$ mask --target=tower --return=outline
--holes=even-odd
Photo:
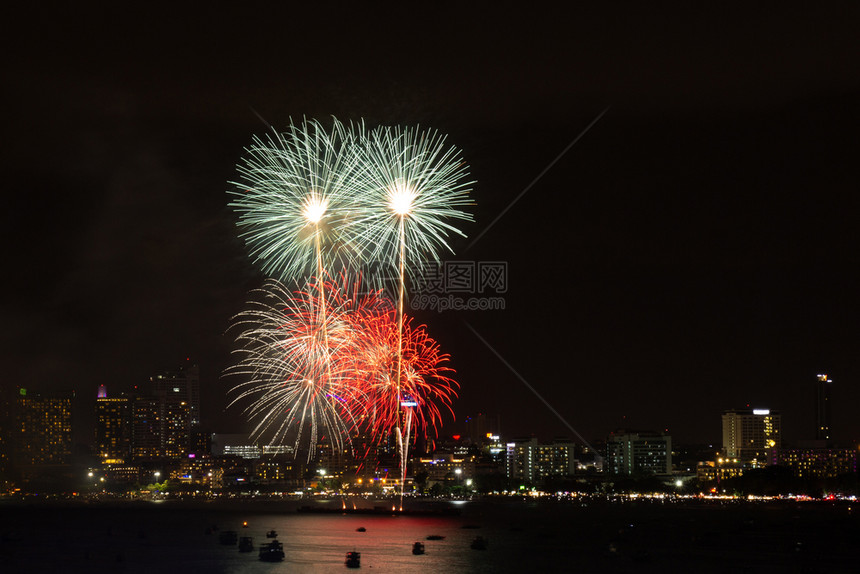
[[[831,439],[831,396],[832,380],[825,374],[818,374],[815,387],[816,399],[815,403],[816,407],[816,431],[815,436],[816,440],[830,443]]]
[[[95,436],[96,453],[103,464],[120,464],[126,462],[130,454],[131,438],[131,406],[128,397],[108,398],[105,386],[100,385],[96,401],[96,413]]]

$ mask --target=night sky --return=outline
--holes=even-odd
[[[838,3],[814,11],[724,9],[663,13],[642,8],[570,13],[424,7],[422,13],[260,8],[255,11],[43,11],[7,21],[2,39],[6,56],[3,168],[2,384],[45,390],[70,388],[93,398],[100,383],[116,394],[190,358],[201,363],[204,423],[214,431],[241,430],[241,412],[223,409],[230,382],[219,376],[230,360],[229,322],[263,278],[238,237],[227,189],[250,137],[304,116],[431,127],[446,133],[472,167],[476,222],[463,227],[470,239],[455,240],[456,260],[508,262],[509,281],[504,310],[417,314],[452,358],[462,387],[455,409],[458,419],[479,412],[501,415],[504,435],[570,436],[570,430],[473,334],[469,324],[579,433],[593,441],[620,427],[669,431],[676,442],[720,442],[720,411],[749,405],[780,410],[787,441],[812,438],[813,380],[822,371],[833,378],[835,439],[847,444],[860,439],[860,253],[858,177],[860,150],[860,60],[856,46],[860,7]]]

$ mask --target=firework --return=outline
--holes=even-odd
[[[284,443],[291,432],[296,433],[295,448],[300,449],[306,430],[309,458],[319,439],[326,435],[339,449],[357,422],[356,408],[364,404],[361,387],[351,384],[349,362],[341,358],[350,354],[355,345],[355,334],[348,316],[354,301],[340,298],[344,290],[331,283],[324,288],[311,280],[304,291],[289,292],[279,281],[271,280],[257,293],[258,298],[250,304],[250,308],[235,318],[235,327],[241,331],[237,337],[241,359],[227,372],[247,379],[231,389],[235,397],[231,403],[250,401],[245,413],[256,425],[253,430],[254,438],[265,438],[271,443]],[[323,292],[328,299],[324,306],[321,297]]]
[[[358,150],[360,166],[355,172],[352,186],[356,208],[356,242],[365,248],[365,258],[381,262],[400,276],[402,266],[406,273],[415,273],[410,265],[425,259],[439,260],[439,249],[453,252],[448,242],[450,234],[465,236],[454,224],[458,221],[472,221],[472,216],[462,209],[474,204],[469,196],[468,170],[457,148],[446,145],[446,137],[434,131],[395,127],[379,127],[365,135],[363,130],[357,131],[353,141],[360,146]]]
[[[470,205],[469,183],[464,180],[468,172],[457,148],[446,146],[445,137],[433,131],[394,127],[382,127],[371,131],[368,137],[360,137],[361,168],[356,182],[359,243],[367,247],[371,258],[391,265],[397,279],[397,362],[394,387],[398,404],[403,403],[404,323],[405,276],[413,271],[410,265],[424,257],[438,261],[438,248],[443,247],[452,251],[447,242],[449,233],[464,234],[449,221],[454,220],[471,221],[471,216],[460,208]],[[402,406],[402,416],[394,430],[399,445],[401,464],[401,505],[413,410]]]
[[[302,280],[310,275],[323,276],[323,271],[352,264],[359,253],[352,223],[354,183],[358,160],[353,139],[356,134],[335,119],[331,130],[327,130],[317,121],[307,120],[297,125],[292,123],[286,132],[269,135],[266,139],[255,137],[244,158],[237,168],[241,180],[233,183],[235,200],[230,204],[240,216],[239,225],[253,257],[267,274],[285,281]]]
[[[351,379],[363,389],[361,395],[365,402],[365,418],[371,436],[378,442],[397,430],[403,409],[407,409],[412,413],[414,430],[421,433],[436,432],[441,421],[443,409],[450,411],[452,399],[456,396],[457,383],[451,378],[453,371],[447,364],[450,358],[441,351],[437,342],[430,337],[424,325],[413,327],[411,319],[405,318],[402,330],[398,330],[396,311],[391,307],[385,309],[378,308],[372,314],[362,310],[350,316],[353,332],[357,335],[352,353],[352,363],[348,368]]]
[[[364,301],[354,296],[358,292],[320,280],[291,296],[277,284],[272,300],[242,315],[245,330],[239,338],[245,358],[235,370],[252,378],[237,388],[238,399],[255,397],[248,414],[259,420],[255,433],[270,431],[282,439],[290,428],[310,426],[313,446],[321,424],[337,442],[361,421],[367,422],[374,437],[395,434],[401,458],[401,479],[405,479],[406,460],[413,429],[425,433],[440,422],[440,406],[449,408],[457,384],[448,377],[447,358],[421,326],[413,328],[404,314],[405,276],[418,274],[413,267],[425,258],[439,261],[439,249],[451,250],[448,240],[452,234],[464,235],[454,224],[473,219],[463,208],[471,204],[467,168],[456,148],[449,146],[438,132],[386,126],[367,132],[363,123],[348,128],[336,121],[329,132],[311,120],[265,141],[256,138],[239,170],[241,177],[233,206],[239,213],[242,234],[264,271],[288,280],[299,280],[315,272],[320,279],[337,266],[350,272],[367,263],[379,263],[397,278],[395,306],[388,305],[379,292]],[[386,279],[385,274],[369,278],[378,287]]]
[[[296,433],[295,448],[307,444],[310,455],[319,439],[326,435],[337,448],[349,447],[349,434],[364,430],[377,442],[392,434],[400,434],[397,442],[407,446],[415,432],[437,431],[443,409],[450,410],[457,386],[445,355],[423,325],[414,327],[408,317],[399,330],[395,306],[379,291],[362,294],[360,281],[341,276],[338,281],[326,281],[323,289],[312,280],[302,291],[290,292],[279,282],[272,280],[261,290],[249,309],[236,317],[240,360],[228,373],[242,376],[245,380],[233,388],[234,400],[230,403],[247,402],[246,413],[256,424],[253,435],[273,443],[285,442],[288,435]],[[320,293],[325,293],[327,312],[323,316]],[[410,419],[408,426],[401,422],[401,412]]]

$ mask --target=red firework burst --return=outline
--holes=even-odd
[[[447,366],[449,355],[442,353],[437,342],[429,336],[425,325],[413,326],[411,317],[404,317],[401,344],[399,338],[396,311],[392,306],[376,305],[371,312],[366,312],[366,308],[359,308],[349,315],[353,323],[352,331],[358,338],[352,347],[351,380],[362,388],[365,428],[377,442],[391,435],[401,424],[408,411],[417,435],[425,435],[431,431],[435,434],[441,421],[442,409],[452,412],[451,403],[459,386],[452,377],[454,370]],[[403,347],[398,361],[398,344]],[[398,381],[398,363],[401,367]]]

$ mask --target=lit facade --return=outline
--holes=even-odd
[[[188,430],[199,427],[200,423],[200,380],[199,367],[195,365],[190,365],[173,372],[168,372],[157,375],[150,378],[151,388],[152,393],[163,398],[166,404],[184,404],[185,425]]]
[[[575,444],[565,441],[557,441],[547,444],[540,444],[536,438],[516,439],[512,442],[507,443],[506,454],[506,474],[509,479],[535,484],[552,477],[560,477],[573,475],[576,469],[575,450]]]
[[[35,393],[22,388],[16,398],[15,421],[12,461],[23,480],[27,481],[34,477],[57,476],[57,471],[70,467],[72,454],[72,404],[74,392],[65,392],[46,394]]]
[[[161,445],[161,418],[158,398],[149,397],[135,396],[132,402],[132,455],[135,460],[154,460],[160,458],[162,454]]]
[[[605,460],[606,470],[613,475],[666,475],[672,473],[672,445],[671,436],[663,433],[619,431],[611,434],[607,441],[607,455]]]
[[[846,474],[857,473],[858,467],[858,449],[818,448],[782,449],[779,454],[779,464],[791,468],[796,476],[803,478],[831,478]]]
[[[18,461],[22,466],[59,465],[70,464],[72,451],[72,405],[73,393],[38,394],[21,389],[21,393],[18,398],[17,421],[18,440],[16,449]]]
[[[131,405],[128,397],[108,398],[103,385],[96,401],[95,441],[96,453],[103,464],[121,464],[127,461],[131,452]]]
[[[722,417],[723,456],[730,459],[737,459],[743,463],[747,463],[753,468],[776,464],[779,450],[781,446],[781,417],[778,412],[767,409],[734,409],[723,412]]]
[[[415,461],[415,473],[426,472],[428,482],[445,482],[456,481],[460,482],[474,478],[475,474],[475,462],[474,457],[459,457],[452,454],[437,454],[420,457]]]

